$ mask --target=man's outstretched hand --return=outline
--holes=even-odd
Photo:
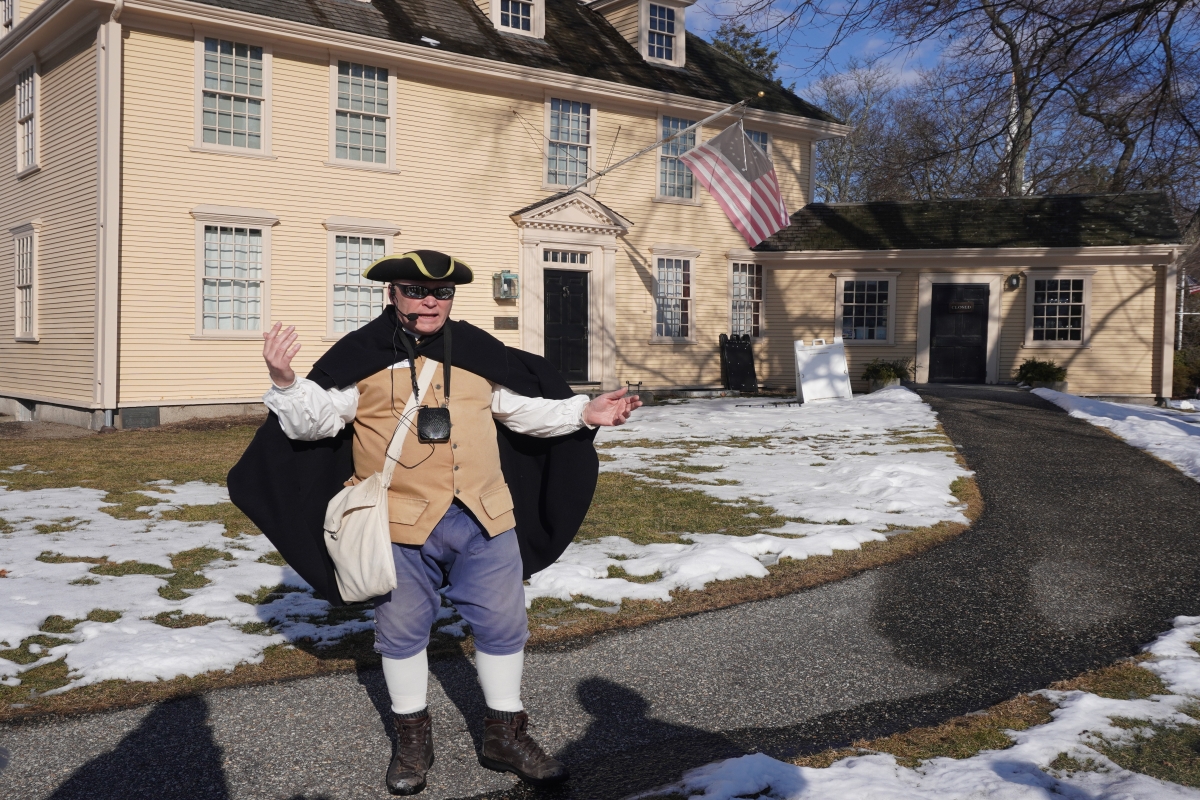
[[[584,407],[583,419],[586,424],[594,426],[613,426],[620,425],[627,421],[633,410],[643,405],[637,395],[626,396],[627,388],[621,389],[599,395]]]
[[[282,330],[282,324],[278,322],[262,334],[265,340],[263,354],[272,382],[281,389],[291,386],[297,377],[290,365],[292,360],[301,347],[300,343],[296,341],[297,335],[294,325]]]

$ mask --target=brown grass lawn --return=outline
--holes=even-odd
[[[135,509],[154,501],[134,491],[153,480],[224,482],[228,470],[244,450],[260,420],[234,419],[202,421],[146,430],[70,439],[0,439],[0,467],[29,463],[29,469],[0,476],[8,488],[20,490],[78,486],[106,489],[112,515],[124,518],[147,517]],[[671,602],[624,602],[616,614],[577,609],[572,603],[541,599],[531,607],[531,648],[800,591],[922,552],[963,532],[964,524],[942,523],[931,527],[896,533],[885,542],[867,542],[861,549],[796,561],[786,559],[769,568],[770,576],[713,583],[703,591],[675,591]],[[24,673],[19,687],[0,687],[0,721],[52,714],[82,713],[163,700],[218,688],[293,679],[378,664],[369,632],[348,637],[331,647],[317,648],[306,642],[268,648],[263,664],[154,683],[111,681],[44,698],[36,695],[66,683],[66,665],[60,661]],[[754,500],[735,507],[687,486],[687,470],[675,469],[673,485],[645,481],[630,475],[602,472],[593,506],[580,532],[581,539],[618,534],[640,543],[678,540],[675,532],[721,532],[746,536],[781,525],[785,520]],[[164,590],[175,596],[205,581],[198,571],[221,553],[194,551],[176,553]],[[233,535],[259,532],[232,504],[186,507],[162,516],[190,521],[219,520]],[[52,645],[81,621],[52,617],[41,633],[0,656],[26,664],[37,658],[28,651],[31,644]],[[959,479],[951,488],[975,519],[983,507],[973,480]],[[430,649],[433,657],[471,649],[471,641],[435,633]],[[173,628],[206,623],[207,619],[162,615],[154,621]],[[132,561],[129,565],[100,563],[92,570],[139,570]],[[938,449],[949,449],[947,439],[925,433],[923,440]],[[336,618],[360,613],[361,606],[331,611]],[[116,613],[97,608],[88,618],[106,620]],[[270,587],[245,601],[262,602],[269,596]],[[0,551],[0,570],[7,566]]]

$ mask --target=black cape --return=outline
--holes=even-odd
[[[263,531],[290,566],[314,588],[315,592],[335,605],[343,605],[336,582],[333,564],[324,544],[323,525],[327,503],[353,474],[352,424],[335,436],[312,443],[287,439],[275,414],[271,413],[226,479],[231,501]],[[593,444],[595,431],[585,428],[563,437],[536,438],[516,433],[496,423],[502,469],[512,496],[525,578],[555,562],[574,537],[590,506],[598,475],[598,459]],[[451,363],[524,396],[564,399],[574,395],[564,379],[544,358],[507,346],[483,330],[462,321],[449,321],[452,331]],[[364,327],[341,338],[315,365],[307,377],[324,388],[344,388],[405,358],[393,308],[389,305],[383,314]],[[416,347],[418,354],[440,362],[444,360],[442,331],[422,338]]]

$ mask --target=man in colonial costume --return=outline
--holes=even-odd
[[[520,691],[527,623],[522,580],[556,560],[576,533],[593,495],[599,465],[592,442],[597,425],[620,425],[641,402],[621,390],[590,399],[574,393],[545,359],[509,347],[469,323],[448,320],[456,287],[473,279],[467,264],[437,251],[421,250],[378,260],[363,275],[387,283],[391,302],[380,317],[344,337],[317,361],[307,378],[298,380],[289,363],[300,348],[294,328],[266,331],[264,353],[273,386],[263,398],[272,413],[229,476],[230,498],[264,531],[292,567],[332,604],[343,604],[322,531],[326,504],[337,492],[382,470],[386,450],[427,359],[441,363],[422,400],[427,407],[448,409],[451,425],[433,438],[410,420],[387,500],[397,588],[375,600],[376,643],[391,700],[396,738],[386,779],[389,792],[406,796],[423,790],[434,755],[431,722],[426,705],[428,674],[426,647],[441,604],[440,588],[473,629],[477,670],[487,707],[480,763],[485,767],[513,773],[533,785],[551,785],[567,779],[567,770],[530,737]]]

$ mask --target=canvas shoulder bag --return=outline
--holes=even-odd
[[[436,362],[427,359],[405,408],[387,448],[382,472],[376,472],[363,481],[340,491],[328,504],[324,525],[326,547],[334,563],[336,579],[341,597],[348,602],[359,602],[388,593],[397,586],[397,581],[391,546],[388,506],[388,491],[395,466],[401,455],[410,417],[422,400],[436,369]]]

